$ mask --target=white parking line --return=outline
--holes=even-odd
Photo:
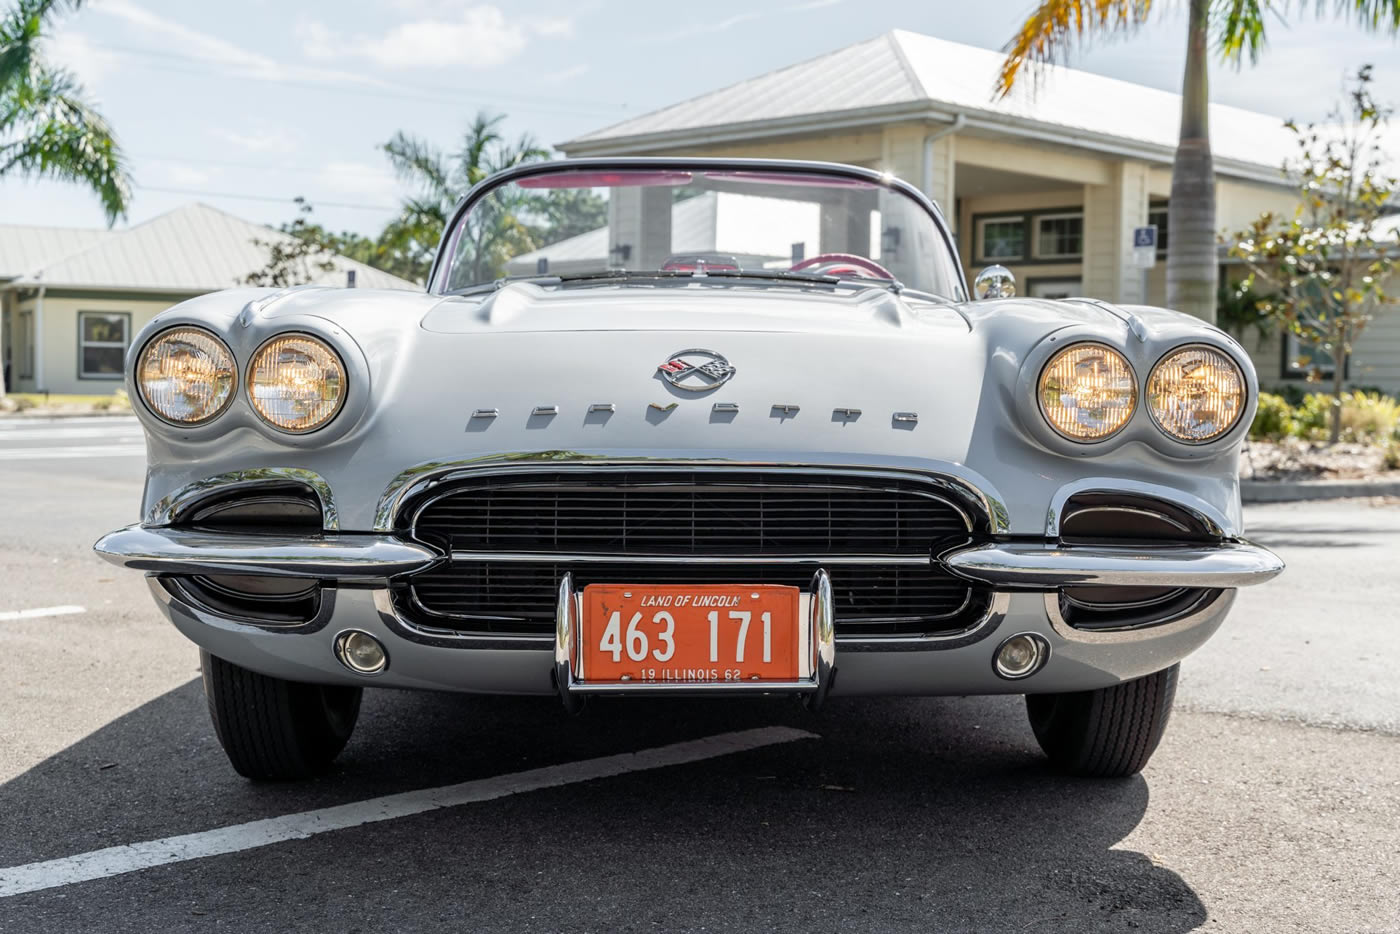
[[[145,456],[146,450],[144,442],[106,445],[43,447],[0,449],[0,460],[60,459],[127,456]]]
[[[7,621],[65,615],[80,614],[86,612],[85,607],[73,605],[56,606],[13,611],[0,611],[0,621]]]
[[[109,877],[168,864],[231,853],[372,823],[579,782],[689,763],[801,739],[818,738],[816,734],[787,727],[768,727],[728,733],[656,748],[557,765],[436,788],[389,795],[347,804],[156,840],[118,846],[62,858],[0,870],[0,898]]]

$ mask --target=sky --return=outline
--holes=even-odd
[[[509,0],[248,0],[227,4],[164,0],[90,0],[79,12],[59,19],[47,49],[50,58],[74,70],[116,128],[137,182],[128,225],[196,200],[272,226],[294,217],[293,197],[304,196],[315,206],[314,219],[334,229],[377,234],[410,190],[396,179],[379,147],[400,129],[450,152],[477,110],[506,114],[508,135],[528,133],[549,145],[900,27],[990,49],[1001,48],[1032,6],[1031,0],[770,0]],[[1351,25],[1297,15],[1270,25],[1271,44],[1258,66],[1217,66],[1211,76],[1214,101],[1306,121],[1322,118],[1340,95],[1344,76],[1362,62],[1375,64],[1377,97],[1400,105],[1400,46],[1392,39],[1365,35]],[[1073,55],[1074,67],[1171,91],[1179,90],[1184,54],[1184,14],[1174,9],[1131,38],[1100,42]],[[104,226],[96,198],[77,186],[0,180],[0,223]]]

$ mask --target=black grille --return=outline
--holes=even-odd
[[[915,480],[804,477],[792,474],[729,474],[707,477],[694,473],[638,472],[580,475],[563,473],[485,478],[432,501],[420,512],[413,530],[418,537],[458,551],[621,554],[740,555],[928,554],[933,544],[961,540],[968,534],[967,524],[959,510]]]
[[[917,480],[735,471],[706,475],[693,471],[656,470],[599,473],[562,471],[484,478],[439,494],[420,509],[412,533],[421,540],[481,557],[453,562],[412,577],[399,597],[402,611],[424,626],[468,632],[548,635],[553,631],[558,584],[565,572],[572,573],[577,587],[592,583],[767,583],[809,587],[816,565],[764,562],[764,557],[877,555],[926,558],[922,563],[821,563],[831,575],[839,636],[936,634],[961,630],[984,614],[987,596],[931,564],[933,548],[968,540],[968,523],[960,509]],[[626,561],[624,556],[740,556],[754,560],[740,564],[663,564]],[[563,554],[620,556],[606,563],[568,561]],[[505,552],[539,555],[539,561],[491,560],[490,555]]]

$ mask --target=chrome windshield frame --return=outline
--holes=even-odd
[[[524,178],[567,171],[701,169],[712,171],[745,171],[788,172],[796,174],[824,174],[862,181],[906,195],[927,212],[943,242],[946,260],[960,295],[938,296],[953,301],[966,301],[969,295],[968,285],[952,234],[939,206],[917,187],[888,173],[850,165],[817,161],[743,158],[669,157],[589,157],[538,162],[515,166],[494,174],[473,186],[458,202],[444,227],[427,280],[426,292],[437,295],[448,294],[444,274],[448,264],[449,243],[464,216],[482,198],[498,187]]]

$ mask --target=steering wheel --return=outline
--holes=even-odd
[[[826,274],[842,276],[853,275],[857,277],[894,279],[893,274],[877,262],[854,254],[844,253],[823,253],[793,264],[789,270],[793,272],[811,270],[819,274]]]

